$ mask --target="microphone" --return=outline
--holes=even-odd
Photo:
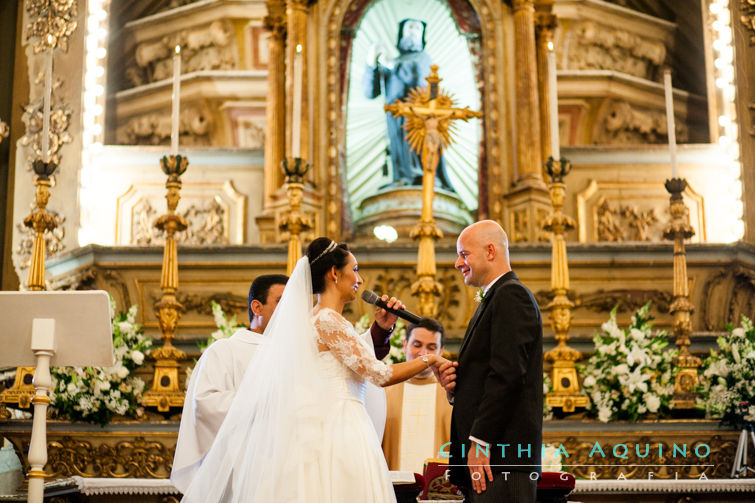
[[[388,308],[385,302],[374,292],[370,290],[365,290],[362,294],[362,300],[368,303],[375,305],[408,321],[414,324],[418,324],[422,318],[404,309],[396,309]]]

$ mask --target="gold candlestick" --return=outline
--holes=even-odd
[[[420,156],[423,168],[422,199],[422,208],[420,220],[410,233],[410,237],[419,242],[417,270],[417,281],[412,284],[411,293],[419,299],[419,315],[434,317],[437,313],[436,298],[442,294],[442,285],[436,280],[435,242],[444,236],[433,218],[433,205],[436,168],[443,151],[451,142],[450,129],[454,120],[466,120],[482,117],[482,113],[465,108],[454,108],[454,99],[439,86],[438,65],[432,65],[430,74],[426,79],[428,83],[426,87],[412,89],[404,102],[396,101],[384,107],[385,111],[389,112],[395,117],[401,116],[406,118],[405,128],[407,141],[411,149]]]
[[[279,228],[287,238],[288,244],[287,274],[290,276],[302,255],[301,234],[311,231],[314,227],[311,217],[301,214],[303,194],[303,185],[304,177],[310,165],[303,159],[299,157],[290,157],[283,160],[281,165],[285,175],[286,188],[289,201],[289,211],[280,219]]]
[[[565,186],[563,179],[572,167],[567,159],[555,160],[551,157],[545,165],[551,178],[550,191],[553,213],[543,222],[543,230],[552,233],[551,289],[554,295],[553,299],[544,309],[550,312],[551,325],[558,345],[544,355],[546,360],[553,362],[552,375],[553,391],[546,395],[546,404],[565,413],[574,412],[577,407],[586,407],[589,403],[589,398],[581,391],[575,364],[582,356],[580,352],[566,344],[569,339],[568,333],[573,315],[571,311],[574,305],[567,296],[570,287],[567,254],[564,233],[575,228],[574,220],[562,212],[565,196]]]
[[[160,286],[162,290],[162,297],[155,305],[163,342],[163,346],[152,351],[151,355],[156,361],[151,389],[144,394],[143,403],[146,407],[156,407],[159,412],[167,412],[172,407],[182,407],[184,400],[184,393],[179,387],[178,371],[180,366],[178,361],[186,358],[186,354],[172,344],[181,314],[185,307],[177,301],[176,296],[178,285],[178,266],[175,233],[185,230],[188,225],[184,218],[175,212],[180,196],[179,192],[182,185],[180,177],[187,169],[189,159],[180,155],[170,155],[160,158],[161,168],[168,177],[166,184],[168,191],[166,195],[168,212],[155,221],[154,226],[166,234]]]
[[[665,181],[665,186],[670,195],[670,210],[671,220],[664,230],[664,238],[674,240],[673,261],[673,300],[670,307],[670,312],[674,318],[673,329],[675,336],[675,342],[679,349],[679,353],[673,363],[680,369],[676,377],[672,399],[672,405],[674,409],[694,409],[696,396],[693,389],[698,385],[698,368],[701,364],[701,359],[689,353],[690,335],[692,329],[691,316],[694,311],[694,307],[689,298],[689,293],[685,245],[684,240],[694,236],[695,232],[688,221],[688,209],[684,203],[682,193],[688,184],[684,178],[673,178]]]
[[[42,291],[46,289],[45,278],[45,249],[46,245],[44,237],[45,232],[51,232],[58,226],[53,216],[45,211],[50,197],[51,177],[57,168],[55,162],[47,162],[37,159],[32,164],[32,168],[35,174],[34,183],[36,188],[35,195],[37,209],[24,219],[24,225],[35,230],[36,234],[33,245],[27,283],[27,289],[33,291]],[[21,408],[29,408],[35,392],[33,385],[34,367],[18,367],[13,385],[0,394],[0,402],[15,405]]]
[[[36,234],[33,245],[27,283],[27,289],[33,291],[42,291],[46,289],[45,278],[45,244],[44,233],[53,231],[57,226],[54,216],[45,211],[50,197],[51,177],[57,168],[55,162],[47,162],[37,159],[32,164],[32,168],[35,174],[34,183],[36,188],[35,195],[37,209],[24,219],[24,225],[35,230]],[[29,408],[35,392],[33,385],[34,367],[18,367],[13,385],[0,394],[0,402],[15,405],[21,408]]]

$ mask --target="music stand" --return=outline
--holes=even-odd
[[[0,366],[36,366],[33,382],[35,389],[33,400],[34,412],[28,459],[30,467],[29,478],[28,502],[42,503],[44,493],[44,467],[47,461],[46,428],[46,414],[50,399],[48,394],[51,384],[50,366],[112,366],[114,362],[109,297],[105,291],[83,291],[51,292],[42,291],[38,292],[0,292],[0,322],[3,350],[0,354]]]

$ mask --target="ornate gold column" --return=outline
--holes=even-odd
[[[186,354],[172,345],[180,316],[185,309],[176,299],[178,284],[178,265],[175,233],[187,229],[187,224],[184,218],[175,212],[180,196],[179,192],[182,185],[180,177],[187,169],[188,159],[181,155],[171,155],[160,158],[161,168],[168,177],[166,183],[167,192],[166,196],[168,212],[155,221],[154,226],[165,233],[165,242],[161,278],[162,298],[155,305],[163,342],[163,346],[152,351],[151,355],[156,361],[151,389],[144,394],[143,403],[146,407],[156,407],[159,412],[167,412],[172,407],[182,407],[184,400],[184,393],[179,387],[179,360],[186,359]]]
[[[278,226],[287,239],[288,243],[287,274],[291,275],[302,254],[301,234],[312,230],[314,226],[311,218],[301,213],[304,177],[309,167],[308,163],[304,159],[291,157],[284,160],[282,166],[286,176],[286,188],[290,206],[289,212],[282,217]]]
[[[557,17],[550,12],[553,2],[547,2],[547,12],[544,5],[542,10],[538,9],[535,14],[536,41],[539,101],[539,121],[541,137],[541,151],[542,159],[547,159],[552,156],[551,147],[551,137],[549,124],[550,120],[549,80],[547,62],[548,46],[553,43],[554,32],[557,26]]]
[[[58,167],[53,161],[47,162],[37,159],[31,164],[34,172],[35,197],[37,209],[24,219],[24,225],[35,230],[36,234],[33,245],[27,285],[27,289],[33,291],[42,291],[46,289],[45,278],[45,232],[51,232],[58,226],[53,216],[45,211],[50,197],[51,177]],[[21,408],[29,408],[35,392],[33,384],[34,373],[35,367],[17,367],[14,384],[0,395],[0,402],[16,405]]]
[[[559,408],[564,413],[574,412],[576,407],[586,407],[589,403],[589,398],[581,392],[575,364],[581,357],[581,353],[567,345],[569,328],[573,316],[571,310],[574,306],[567,295],[570,287],[567,254],[564,233],[575,228],[574,220],[562,212],[565,195],[565,186],[563,179],[571,169],[570,162],[562,158],[559,162],[549,158],[546,167],[551,178],[550,190],[553,212],[544,222],[543,229],[552,234],[551,288],[555,298],[544,308],[550,312],[551,325],[558,345],[544,355],[545,360],[553,363],[552,375],[553,391],[546,395],[546,404],[554,408]]]
[[[688,221],[688,209],[684,203],[682,194],[687,185],[686,178],[673,178],[666,181],[665,186],[670,195],[670,210],[671,220],[664,230],[664,238],[674,240],[673,263],[673,300],[670,307],[670,312],[674,318],[673,327],[676,344],[680,350],[679,354],[674,360],[674,364],[679,368],[679,372],[676,376],[672,401],[673,408],[679,410],[694,409],[696,396],[693,389],[698,385],[698,368],[701,364],[701,359],[689,353],[690,337],[692,329],[691,316],[694,311],[694,307],[689,298],[689,291],[685,247],[684,240],[692,237],[695,233]]]
[[[544,186],[541,173],[542,169],[542,160],[540,150],[532,147],[533,143],[537,144],[541,136],[539,110],[537,58],[535,40],[534,0],[514,0],[515,54],[515,81],[517,100],[516,122],[517,126],[517,137],[516,141],[518,166],[517,184],[531,185],[539,188]]]
[[[265,26],[270,32],[268,43],[269,58],[268,67],[268,92],[266,106],[265,160],[264,181],[264,202],[266,206],[271,203],[274,195],[283,182],[280,167],[285,157],[286,105],[286,80],[285,45],[286,27],[285,2],[281,0],[270,0],[266,2],[268,14],[264,19]]]
[[[511,242],[534,241],[547,241],[547,237],[542,231],[541,223],[550,212],[550,203],[546,186],[542,176],[541,136],[538,82],[537,55],[535,40],[534,0],[513,0],[514,29],[515,89],[517,98],[515,111],[516,115],[516,170],[513,189],[506,194],[508,221],[504,225],[509,231],[509,237]]]

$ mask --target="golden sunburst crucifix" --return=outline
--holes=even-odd
[[[424,172],[434,173],[443,150],[451,143],[451,134],[454,130],[453,120],[462,120],[466,121],[471,118],[482,118],[482,113],[478,111],[473,111],[468,108],[455,108],[455,97],[439,87],[440,79],[437,72],[438,66],[432,64],[430,75],[426,78],[428,85],[422,88],[417,87],[411,90],[405,101],[396,101],[389,105],[384,106],[385,111],[389,112],[395,117],[403,117],[407,120],[403,126],[407,142],[412,150],[420,156]]]

